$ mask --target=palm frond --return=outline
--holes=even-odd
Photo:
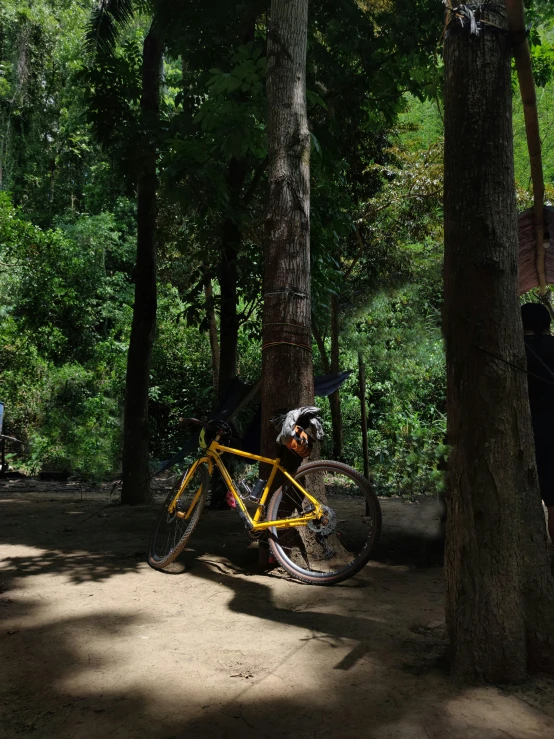
[[[135,15],[135,5],[143,5],[132,0],[99,0],[98,5],[92,12],[85,34],[85,43],[87,51],[92,55],[101,54],[109,55],[113,53],[120,31]]]

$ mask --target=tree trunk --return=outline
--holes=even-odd
[[[340,371],[339,364],[338,319],[337,299],[333,295],[331,305],[331,361],[326,350],[324,341],[314,316],[312,319],[312,331],[318,347],[324,372],[326,374],[336,373]],[[342,418],[339,390],[329,396],[329,400],[331,416],[333,441],[333,459],[342,460],[343,448]]]
[[[318,347],[324,374],[331,374],[331,367],[328,355],[325,346],[324,339],[320,331],[316,320],[314,316],[312,316],[312,333]]]
[[[218,393],[220,353],[219,351],[218,332],[214,304],[213,292],[211,279],[209,275],[206,266],[204,272],[204,293],[206,304],[206,315],[207,319],[211,353],[212,374],[214,391]]]
[[[225,220],[222,230],[220,272],[219,270],[220,296],[220,350],[219,381],[218,385],[220,399],[224,396],[230,381],[237,374],[237,351],[239,322],[237,308],[237,259],[241,236],[239,228],[235,220],[229,217]],[[238,198],[244,181],[245,173],[244,163],[234,158],[229,162],[228,181],[229,196],[232,203]]]
[[[470,35],[468,22],[464,28],[453,17],[445,39],[445,295],[443,329],[446,342],[448,434],[450,446],[446,551],[447,623],[452,648],[452,672],[458,679],[503,682],[520,680],[526,675],[527,640],[548,637],[554,623],[552,580],[549,571],[545,527],[538,489],[525,375],[490,355],[495,355],[523,367],[525,360],[518,294],[518,266],[517,217],[514,185],[511,108],[510,42],[507,35],[484,24],[479,35]],[[483,19],[506,28],[506,17],[491,6],[480,15]]]
[[[237,290],[237,260],[241,239],[241,233],[237,221],[231,216],[224,221],[222,232],[220,270],[220,351],[218,389],[219,399],[223,398],[233,377],[237,375],[237,353],[239,324]],[[227,181],[230,205],[236,213],[244,206],[240,201],[241,192],[246,176],[246,165],[244,160],[233,157],[229,163]],[[239,10],[242,14],[241,29],[239,36],[241,43],[246,44],[253,41],[255,36],[256,23],[261,11],[260,4],[255,0],[250,0],[241,5]]]
[[[368,480],[370,479],[369,464],[368,433],[367,415],[366,394],[365,368],[364,364],[363,355],[360,350],[358,353],[359,377],[359,389],[360,395],[361,417],[362,443],[363,462],[364,470],[364,475]]]
[[[310,135],[308,129],[305,88],[308,0],[272,0],[268,40],[267,74],[269,165],[269,195],[265,226],[266,230],[262,362],[262,455],[274,456],[276,432],[269,424],[269,419],[280,409],[288,410],[313,403],[314,396],[310,322],[311,314],[310,287]]]
[[[156,319],[156,230],[157,208],[157,154],[155,130],[159,115],[160,83],[163,46],[156,29],[153,24],[144,41],[143,54],[141,106],[142,135],[141,168],[138,180],[137,197],[137,257],[135,273],[135,298],[127,365],[123,450],[123,467],[122,504],[136,504],[150,501],[149,432],[148,398],[151,351],[155,333]]]
[[[343,435],[341,405],[339,389],[329,396],[332,425],[333,449],[333,459],[342,461],[343,457]],[[339,302],[337,296],[333,294],[331,297],[331,373],[337,373],[340,371],[339,364]]]

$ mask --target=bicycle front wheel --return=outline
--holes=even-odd
[[[186,482],[187,473],[181,478],[168,495],[165,500],[151,536],[149,551],[148,562],[154,569],[161,569],[175,560],[184,548],[194,529],[205,505],[209,483],[209,477],[206,463],[198,465]]]
[[[270,546],[277,561],[295,578],[310,584],[327,585],[338,583],[354,575],[366,564],[377,542],[381,528],[381,512],[379,502],[369,481],[352,468],[342,463],[331,461],[315,461],[300,467],[294,477],[310,495],[317,499],[323,507],[324,515],[319,521],[311,521],[306,525],[295,527],[270,529]],[[270,521],[301,516],[311,505],[309,499],[290,483],[277,490],[270,501],[267,516]]]

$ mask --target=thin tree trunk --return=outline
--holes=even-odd
[[[272,0],[268,42],[268,70],[267,74],[269,165],[268,169],[269,195],[265,227],[266,232],[263,327],[262,400],[262,454],[274,456],[276,433],[268,421],[277,411],[312,404],[314,397],[310,320],[311,316],[310,283],[310,138],[307,119],[305,82],[308,8],[308,0]]]
[[[359,378],[360,399],[361,413],[362,447],[363,457],[364,475],[368,480],[370,479],[369,464],[368,435],[367,412],[366,399],[365,370],[362,352],[358,352]]]
[[[222,230],[220,268],[219,280],[220,286],[220,352],[218,386],[218,392],[220,399],[224,397],[230,382],[237,374],[237,358],[238,334],[240,323],[238,314],[237,281],[237,259],[242,237],[239,226],[234,217],[230,216],[225,220]],[[246,164],[244,160],[233,157],[229,163],[227,178],[229,201],[236,213],[245,207],[241,200],[241,193],[246,177]],[[257,19],[261,11],[260,4],[255,0],[249,0],[241,5],[242,27],[240,34],[241,43],[246,44],[254,40]]]
[[[144,41],[143,54],[141,109],[143,133],[142,165],[138,180],[137,207],[137,257],[135,275],[135,299],[127,365],[123,452],[123,467],[122,504],[137,504],[150,501],[149,434],[148,394],[151,351],[155,333],[157,300],[156,291],[156,230],[157,208],[157,153],[155,141],[155,129],[159,114],[161,68],[163,47],[156,28],[153,24]]]
[[[235,220],[228,218],[223,223],[221,245],[221,256],[219,277],[220,291],[220,357],[218,386],[220,399],[224,396],[230,381],[237,373],[237,351],[239,322],[237,308],[237,259],[241,238],[240,230]],[[245,171],[243,163],[234,158],[229,162],[228,181],[229,196],[232,202],[238,198],[244,181]]]
[[[329,396],[332,425],[333,449],[333,459],[341,461],[343,457],[343,435],[341,405],[339,389]],[[331,373],[337,373],[340,371],[339,364],[339,307],[337,295],[331,295]]]
[[[338,321],[336,319],[337,311],[331,303],[331,362],[329,359],[325,346],[324,340],[314,318],[312,318],[312,331],[318,347],[323,367],[325,374],[338,373],[339,369]],[[340,399],[339,390],[329,396],[329,400],[332,424],[333,446],[333,459],[342,460],[343,445],[342,422]],[[332,300],[337,300],[333,295]]]
[[[517,681],[526,676],[526,638],[551,633],[554,621],[552,587],[548,566],[545,528],[534,465],[533,444],[525,375],[484,352],[488,352],[525,367],[517,281],[517,218],[514,183],[511,108],[510,42],[508,36],[484,25],[479,35],[469,35],[469,23],[463,31],[452,24],[445,38],[445,295],[443,328],[446,341],[448,436],[451,452],[449,461],[447,538],[446,542],[447,624],[451,642],[453,675],[466,680]],[[506,17],[491,6],[480,17],[506,28]]]
[[[211,278],[205,268],[204,285],[204,293],[206,304],[206,315],[207,319],[211,353],[212,374],[214,391],[217,393],[218,389],[219,373],[220,354],[219,350],[218,333],[216,318],[215,314],[213,292]]]
[[[312,318],[312,333],[318,347],[323,368],[325,374],[331,374],[331,367],[328,355],[325,346],[324,339],[320,331],[314,316]]]

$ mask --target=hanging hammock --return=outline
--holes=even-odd
[[[519,256],[519,290],[521,294],[538,286],[541,299],[549,303],[547,285],[554,283],[554,250],[550,247],[554,236],[554,212],[552,208],[544,206],[544,181],[536,93],[531,62],[531,57],[525,24],[523,0],[506,0],[508,27],[513,47],[513,52],[523,107],[533,189],[534,207],[522,213],[518,218]]]
[[[519,291],[520,295],[540,286],[541,282],[537,266],[537,242],[534,213],[534,209],[530,208],[518,215],[519,265]],[[544,218],[544,276],[546,285],[554,284],[554,208],[550,206],[544,206],[543,210]]]

